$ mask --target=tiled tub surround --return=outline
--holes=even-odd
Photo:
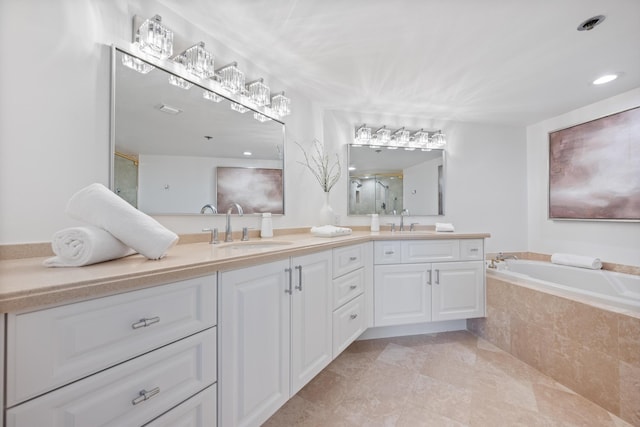
[[[487,301],[487,318],[467,320],[468,329],[478,335],[613,413],[635,425],[640,426],[640,314],[630,312],[615,308],[609,309],[548,291],[544,292],[521,280],[500,278],[499,274],[488,271],[486,283]]]

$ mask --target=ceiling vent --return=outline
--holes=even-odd
[[[593,28],[601,23],[605,20],[605,16],[603,15],[599,15],[592,17],[582,22],[577,28],[578,31],[589,31],[593,29]]]

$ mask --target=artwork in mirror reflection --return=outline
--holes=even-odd
[[[284,160],[284,124],[271,120],[264,122],[256,120],[252,110],[240,113],[231,109],[231,102],[223,97],[216,103],[203,97],[204,89],[197,84],[198,78],[188,90],[169,84],[170,73],[162,69],[159,62],[145,75],[122,65],[122,50],[114,49],[114,95],[113,145],[114,165],[112,181],[114,191],[142,211],[149,214],[199,214],[205,205],[218,206],[218,168],[258,168],[278,171],[280,189],[270,191],[268,209],[273,213],[284,213],[282,179]]]
[[[217,167],[217,208],[220,213],[224,213],[235,203],[240,204],[245,214],[269,212],[273,214],[282,214],[282,197],[282,169],[246,168]]]
[[[409,151],[401,149],[391,150],[378,146],[373,147],[369,146],[349,145],[349,179],[348,184],[349,204],[348,215],[366,215],[374,213],[382,215],[397,215],[403,213],[413,216],[443,215],[444,183],[444,150],[435,150],[425,151],[417,150]]]

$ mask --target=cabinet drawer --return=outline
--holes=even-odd
[[[143,426],[148,427],[174,427],[178,426],[189,427],[216,427],[217,423],[217,418],[216,385],[213,385],[194,396],[153,421]]]
[[[355,270],[364,266],[364,259],[365,249],[364,245],[360,244],[351,246],[333,249],[333,278],[335,278]]]
[[[483,243],[483,239],[465,239],[460,241],[460,260],[484,260]]]
[[[152,420],[206,387],[214,383],[216,379],[216,328],[212,328],[94,375],[10,409],[6,413],[7,427],[45,427],[138,426]]]
[[[18,403],[121,362],[215,325],[216,319],[216,276],[208,276],[175,283],[29,313],[9,315],[7,333],[7,407]]]
[[[394,264],[402,262],[401,253],[401,241],[375,241],[374,244],[374,264]]]
[[[459,240],[418,240],[412,241],[401,241],[402,263],[417,263],[439,261],[454,261],[460,259],[460,249]]]
[[[363,267],[362,268],[333,280],[334,289],[333,290],[333,310],[341,306],[355,297],[363,293],[365,276]]]
[[[356,339],[365,331],[365,320],[364,297],[361,295],[356,298],[333,313],[333,358],[337,357],[343,351]]]

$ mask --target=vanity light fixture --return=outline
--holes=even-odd
[[[237,66],[237,61],[219,68],[215,71],[222,87],[233,94],[241,94],[245,88],[245,75]]]
[[[247,95],[252,102],[259,106],[265,106],[270,104],[270,88],[264,83],[264,79],[262,78],[250,82],[246,84]]]
[[[168,78],[169,83],[174,86],[178,87],[185,90],[189,90],[193,85],[194,84],[184,79],[171,74]]]
[[[153,18],[147,19],[135,30],[134,43],[136,43],[141,51],[155,57],[162,59],[168,59],[173,53],[173,32],[162,24],[160,15],[155,15]]]
[[[430,141],[431,148],[440,149],[444,149],[447,143],[446,138],[446,137],[442,132],[441,130],[438,130],[438,132],[431,136]]]
[[[355,136],[353,146],[356,147],[367,146],[373,149],[384,147],[391,150],[402,148],[407,151],[413,151],[417,149],[424,151],[430,151],[433,149],[444,149],[447,143],[445,134],[440,130],[436,131],[427,131],[421,129],[413,133],[404,127],[401,128],[392,133],[386,126],[382,126],[371,133],[371,128],[364,125],[355,128]]]
[[[257,112],[254,112],[253,116],[254,118],[255,119],[263,123],[271,120],[271,118],[267,116]]]
[[[122,64],[127,67],[136,71],[142,74],[146,74],[155,68],[155,67],[139,59],[123,53],[122,58]]]
[[[213,102],[218,103],[222,101],[223,99],[222,97],[213,92],[208,90],[204,90],[203,93],[203,98]]]
[[[240,113],[244,113],[248,111],[249,109],[246,107],[240,104],[235,102],[231,102],[230,107],[231,109]]]
[[[214,64],[214,56],[210,52],[206,51],[204,42],[199,42],[184,51],[173,60],[183,65],[188,72],[203,79],[209,78],[215,75]]]
[[[283,117],[288,115],[291,113],[290,106],[290,98],[286,97],[284,91],[274,94],[271,98],[271,104],[270,104],[272,112],[279,117]]]
[[[363,125],[356,129],[355,136],[355,140],[356,144],[360,145],[367,144],[370,142],[372,136],[371,132],[371,128],[366,126],[366,124]]]

